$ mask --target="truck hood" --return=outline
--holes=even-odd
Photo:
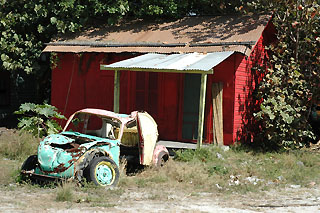
[[[63,132],[59,134],[54,134],[47,137],[42,141],[40,143],[38,149],[38,160],[42,171],[54,173],[62,172],[66,170],[76,162],[87,150],[96,145],[101,144],[105,145],[114,146],[118,145],[119,141],[102,138],[83,134],[75,132]]]

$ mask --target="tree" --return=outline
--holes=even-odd
[[[257,89],[258,93],[257,99],[262,101],[260,109],[255,115],[260,127],[256,143],[272,148],[282,148],[287,149],[300,148],[315,139],[315,136],[309,122],[310,113],[313,106],[319,100],[320,88],[320,39],[319,35],[320,29],[320,25],[319,4],[311,0],[297,1],[290,0],[286,1],[272,1],[274,10],[274,14],[273,23],[276,25],[278,42],[269,48],[269,53],[270,59],[267,72],[264,68],[258,67],[253,68],[260,70],[264,77]]]
[[[125,14],[128,10],[128,3],[126,0],[120,1],[114,1],[102,0],[104,1],[92,0],[85,1],[77,0],[61,0],[57,1],[41,0],[32,1],[22,0],[13,1],[7,0],[0,0],[0,30],[1,34],[0,45],[0,70],[8,70],[12,72],[22,70],[28,73],[33,73],[39,71],[39,61],[41,53],[44,47],[44,43],[50,41],[54,35],[59,33],[74,32],[78,30],[93,17],[100,17],[104,15],[108,15],[106,20],[110,23],[118,17]]]

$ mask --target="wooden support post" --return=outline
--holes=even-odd
[[[204,122],[205,103],[206,97],[206,90],[207,78],[207,74],[201,74],[201,81],[200,94],[199,107],[199,111],[198,128],[198,133],[197,144],[197,148],[200,148],[202,145],[203,136]]]
[[[119,108],[120,102],[119,104],[120,96],[120,71],[116,70],[114,72],[114,106],[113,108],[114,112],[119,113]]]

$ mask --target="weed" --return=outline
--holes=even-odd
[[[17,161],[4,158],[0,158],[0,185],[7,185],[11,183],[14,183],[18,175],[18,172],[19,162],[17,162]]]
[[[217,148],[213,146],[209,146],[209,147],[202,148],[194,150],[189,149],[191,150],[180,151],[180,150],[176,152],[175,160],[186,162],[193,161],[197,161],[206,162],[213,161],[215,160],[215,156],[211,154],[217,150]]]
[[[91,182],[87,183],[83,183],[83,187],[78,188],[74,188],[77,190],[78,199],[74,202],[79,203],[90,203],[91,208],[92,207],[112,207],[115,205],[108,202],[113,199],[111,198],[120,197],[124,192],[124,190],[120,188],[107,189],[102,187],[97,186]]]
[[[278,153],[274,152],[269,152],[265,153],[259,152],[253,152],[247,149],[238,146],[232,148],[228,151],[224,151],[218,147],[209,147],[204,150],[204,148],[197,150],[178,151],[175,159],[183,164],[169,173],[174,176],[179,183],[186,183],[191,180],[195,184],[192,189],[199,188],[208,188],[212,190],[219,189],[218,191],[243,193],[252,192],[268,189],[275,187],[284,186],[288,184],[297,184],[306,186],[312,181],[320,180],[320,157],[319,153],[314,153],[303,151],[295,151]],[[189,169],[195,169],[199,173],[193,174]],[[191,184],[189,188],[193,186]]]
[[[208,166],[208,171],[210,175],[216,174],[221,175],[225,175],[229,173],[228,169],[225,166],[221,165],[214,165],[212,166]]]
[[[34,137],[30,134],[22,131],[10,130],[9,130],[4,133],[0,135],[0,156],[5,157],[12,160],[23,160],[27,158],[28,156],[33,154],[36,152],[38,144],[39,144],[39,139]]]
[[[142,178],[137,178],[135,182],[136,184],[139,188],[146,187],[147,183],[146,185],[147,180]]]
[[[168,181],[168,177],[161,175],[157,176],[155,176],[151,177],[149,181],[156,184],[163,183],[167,182]]]
[[[65,183],[67,182],[63,183],[61,184],[63,185],[61,185],[57,188],[56,201],[61,201],[59,202],[68,201],[72,201],[73,199],[73,189],[74,185],[70,183]]]
[[[130,175],[125,174],[126,162],[122,161],[120,167],[120,173],[121,177],[118,187],[112,190],[108,190],[98,187],[91,182],[84,182],[81,188],[75,187],[68,183],[58,184],[56,198],[57,201],[70,201],[90,203],[90,205],[107,207],[112,205],[113,199],[122,195],[126,190],[134,188],[156,188],[177,190],[195,194],[205,191],[224,193],[239,193],[244,194],[250,192],[254,192],[268,190],[289,185],[295,185],[308,186],[312,182],[317,183],[320,179],[320,153],[305,151],[305,150],[276,153],[277,152],[256,152],[240,146],[233,147],[227,151],[217,146],[210,146],[196,150],[192,150],[178,151],[174,160],[169,160],[162,168],[152,167],[146,167],[137,173]],[[15,181],[19,181],[19,168],[22,162],[25,158],[36,150],[37,143],[37,139],[25,133],[21,134],[17,130],[14,134],[12,131],[8,137],[3,133],[0,137],[0,185],[9,185]],[[166,192],[158,190],[160,198]],[[44,187],[56,187],[52,182],[52,186],[48,185]],[[26,184],[29,188],[37,186]],[[157,200],[157,196],[150,197]],[[82,195],[78,199],[78,194]]]
[[[21,183],[22,181],[22,177],[20,171],[20,169],[14,169],[13,171],[12,169],[11,176],[10,174],[12,180],[13,180],[17,183]]]

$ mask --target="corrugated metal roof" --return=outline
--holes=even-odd
[[[270,17],[269,15],[248,15],[245,16],[188,17],[174,21],[160,23],[146,20],[138,20],[124,21],[115,26],[101,26],[97,28],[92,28],[77,34],[73,34],[67,37],[59,38],[51,43],[45,48],[44,52],[115,52],[135,52],[146,53],[155,52],[159,53],[200,52],[235,51],[241,52],[248,55],[252,51],[246,46],[241,44],[241,42],[257,42],[261,35]],[[160,45],[140,46],[135,44],[162,44]],[[219,44],[211,46],[193,46],[201,44]],[[182,46],[166,45],[167,44],[186,44]],[[104,47],[95,44],[109,44]],[[235,42],[239,45],[227,45]]]
[[[173,54],[169,55],[154,53],[150,53],[125,60],[108,65],[101,65],[100,68],[102,70],[130,70],[134,71],[163,72],[170,72],[193,73],[202,73],[213,74],[213,68],[234,53],[233,51],[226,51],[228,52],[223,52],[205,53],[207,54],[199,53],[189,53]]]

